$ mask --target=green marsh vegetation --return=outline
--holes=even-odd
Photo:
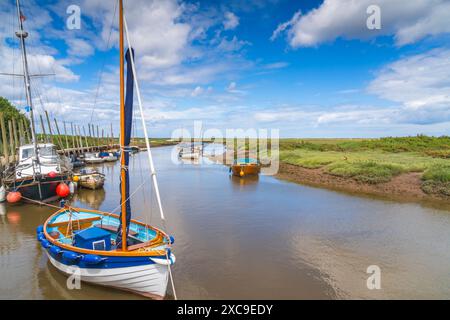
[[[412,137],[391,137],[376,139],[284,139],[280,141],[280,161],[310,169],[319,169],[328,174],[356,180],[363,183],[374,184],[386,182],[403,173],[417,172],[422,174],[422,190],[427,193],[450,196],[450,136],[434,137],[420,135]]]

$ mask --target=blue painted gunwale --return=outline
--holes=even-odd
[[[135,220],[131,221],[130,229],[135,231],[139,230],[139,227],[143,228],[147,227],[149,232],[153,232],[153,237],[146,239],[151,239],[155,237],[157,232],[161,233],[165,241],[162,245],[157,247],[153,250],[147,252],[137,251],[104,251],[83,249],[67,244],[62,244],[51,238],[48,234],[52,229],[47,225],[56,222],[63,222],[68,220],[60,219],[66,214],[67,209],[63,208],[47,219],[44,225],[37,228],[37,239],[52,258],[61,263],[68,266],[77,266],[81,268],[99,269],[121,268],[156,264],[152,259],[166,259],[166,250],[172,264],[173,262],[170,246],[167,248],[168,243],[173,243],[173,238],[169,236],[159,229],[149,226]],[[113,222],[114,226],[114,220],[118,220],[118,216],[113,214],[93,210],[76,208],[80,216],[86,215],[92,217],[97,215],[102,217],[109,223]],[[85,257],[87,255],[100,257],[102,262],[94,263],[87,263]],[[78,257],[74,259],[68,259],[63,256],[72,256]],[[55,247],[53,251],[50,248]]]

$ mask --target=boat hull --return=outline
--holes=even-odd
[[[80,181],[79,183],[82,188],[86,188],[91,190],[95,190],[100,189],[102,188],[104,184],[104,180],[100,180],[88,179],[90,180]]]
[[[106,157],[103,157],[103,160],[107,162],[114,162],[118,160],[119,159],[115,156],[110,156]]]
[[[37,238],[53,266],[66,275],[80,276],[79,280],[95,284],[130,291],[150,298],[161,299],[165,296],[170,272],[168,267],[174,264],[176,259],[170,249],[173,239],[162,231],[144,223],[131,219],[129,228],[128,247],[125,251],[116,248],[114,239],[116,236],[120,221],[120,216],[95,210],[67,207],[59,210],[47,219],[44,225],[37,228]],[[88,235],[87,242],[78,237],[76,231],[87,233],[98,232],[102,233],[102,241]],[[93,248],[98,242],[103,242],[103,249]],[[72,217],[73,212],[76,212],[76,218]],[[69,236],[70,234],[74,235],[73,239]],[[105,236],[108,232],[110,236]],[[98,228],[89,231],[92,228]]]
[[[13,182],[6,184],[9,191],[15,190],[20,192],[24,200],[30,199],[30,200],[47,202],[57,200],[59,197],[56,192],[58,184],[68,179],[67,175],[61,175],[51,178],[47,176],[40,181],[40,187],[38,182],[33,179],[33,177],[18,179]]]
[[[78,182],[81,187],[93,190],[101,189],[103,187],[105,179],[104,176],[98,173],[93,174],[75,175],[79,177],[79,181]]]
[[[86,158],[84,160],[85,163],[92,164],[96,164],[103,163],[105,160],[101,158],[96,159],[92,159]]]
[[[79,160],[72,162],[73,169],[74,168],[79,168],[85,166],[85,162],[84,161],[80,161]]]
[[[243,177],[243,176],[252,175],[258,175],[260,172],[260,167],[259,165],[255,165],[249,164],[251,165],[233,165],[231,168],[231,170],[234,176]]]
[[[80,280],[97,285],[105,286],[128,291],[154,299],[163,299],[166,293],[169,275],[167,266],[153,263],[135,266],[116,268],[87,268],[79,267],[75,269],[73,265],[67,265],[59,261],[47,251],[47,255],[52,265],[61,272],[68,276],[75,274],[75,272],[80,276]]]
[[[180,158],[185,159],[198,159],[200,157],[199,153],[181,153],[180,156]]]
[[[4,202],[5,200],[6,202],[6,190],[4,186],[0,186],[0,203]]]

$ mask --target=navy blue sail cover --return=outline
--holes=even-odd
[[[128,238],[129,227],[131,216],[131,206],[129,196],[129,191],[130,187],[129,182],[129,174],[128,170],[129,160],[129,146],[131,138],[132,125],[133,107],[133,97],[134,79],[132,70],[130,50],[128,49],[126,53],[127,75],[126,88],[125,109],[124,116],[125,128],[124,139],[125,137],[124,146],[124,152],[122,152],[122,156],[125,157],[125,165],[126,169],[125,174],[125,181],[121,181],[120,190],[122,191],[122,183],[125,183],[125,195],[121,192],[120,205],[125,201],[125,208],[126,212],[121,211],[120,216],[120,224],[116,240],[116,246],[119,248],[122,244],[122,224],[121,226],[122,219],[122,215],[125,214],[126,216],[126,233]],[[134,60],[134,51],[132,48],[131,50]]]

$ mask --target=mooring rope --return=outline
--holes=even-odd
[[[50,207],[52,208],[61,209],[61,207],[59,206],[53,205],[42,201],[36,200],[22,196],[22,198],[28,201],[38,204]],[[67,208],[72,208],[69,206],[67,206]]]

